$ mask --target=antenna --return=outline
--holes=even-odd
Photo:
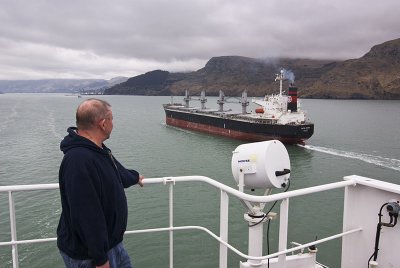
[[[282,96],[283,83],[284,77],[284,71],[282,68],[279,74],[276,74],[276,76],[275,81],[279,80],[280,82],[280,96]]]

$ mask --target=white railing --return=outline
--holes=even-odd
[[[249,260],[264,260],[275,257],[279,257],[280,261],[284,260],[286,254],[291,252],[298,251],[305,248],[361,231],[361,227],[350,230],[315,241],[288,249],[287,234],[289,202],[289,198],[296,197],[329,190],[341,188],[356,184],[356,180],[352,180],[350,176],[344,181],[318,186],[312,187],[266,196],[257,196],[246,194],[209,178],[201,176],[186,176],[182,177],[149,178],[144,180],[145,185],[156,184],[163,184],[169,187],[169,226],[164,228],[147,229],[139,230],[126,231],[126,234],[131,234],[169,231],[169,267],[173,268],[173,232],[183,230],[200,230],[206,232],[220,243],[219,264],[219,268],[227,268],[227,263],[228,249],[234,252],[238,255]],[[279,246],[279,251],[275,253],[263,256],[250,256],[240,251],[228,243],[228,220],[229,194],[246,202],[267,203],[282,200],[280,207]],[[216,188],[220,189],[220,232],[218,236],[207,228],[200,226],[174,226],[173,199],[174,185],[179,182],[204,182]],[[40,184],[34,185],[0,186],[0,193],[8,193],[11,231],[11,241],[5,242],[0,242],[0,246],[12,246],[12,256],[13,268],[19,268],[18,253],[17,245],[21,244],[28,244],[55,241],[57,238],[44,238],[29,240],[18,240],[16,227],[15,212],[13,193],[23,191],[50,190],[59,189],[59,184]]]

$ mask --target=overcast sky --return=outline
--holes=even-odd
[[[400,0],[190,0],[46,0],[0,0],[0,79],[93,78],[109,79],[118,76],[132,77],[151,70],[160,69],[171,71],[192,71],[202,68],[212,56],[237,55],[257,58],[278,57],[289,57],[327,59],[347,59],[361,57],[374,45],[390,40],[400,38]]]

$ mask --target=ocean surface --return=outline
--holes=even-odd
[[[400,101],[338,100],[302,100],[303,108],[315,124],[315,135],[302,146],[296,145],[286,146],[291,160],[291,190],[340,181],[347,175],[355,174],[394,183],[400,183]],[[112,150],[114,155],[128,168],[136,169],[147,178],[190,175],[204,175],[235,188],[230,166],[232,151],[243,142],[189,131],[166,126],[162,104],[170,101],[171,97],[115,96],[98,96],[112,103],[114,117],[114,130],[109,140],[105,142]],[[0,99],[0,185],[58,183],[58,170],[62,155],[59,149],[59,143],[66,134],[67,127],[75,125],[75,111],[78,104],[86,98],[59,94],[1,94]],[[290,200],[288,241],[305,243],[341,232],[342,227],[343,189]],[[18,239],[24,239],[54,237],[60,213],[60,203],[58,191],[15,193],[15,199]],[[219,234],[219,191],[201,183],[177,183],[174,188],[174,225],[202,225]],[[164,227],[168,227],[168,188],[162,185],[148,185],[143,188],[133,187],[126,190],[129,204],[129,215],[128,230]],[[209,268],[218,267],[218,243],[202,231],[176,231],[174,235],[174,268],[190,267]],[[168,232],[148,234],[137,234],[125,236],[124,242],[136,267],[169,267]],[[43,268],[63,267],[55,242],[41,244],[18,246],[20,267]],[[243,252],[247,253],[248,226],[243,219],[244,208],[239,201],[231,196],[229,215],[229,242]],[[316,260],[330,267],[340,267],[341,241],[337,240],[320,245]],[[10,232],[7,194],[0,194],[0,241],[10,241]],[[271,253],[277,250],[279,221],[272,221],[270,228],[270,238]],[[0,267],[11,267],[11,247],[0,247]],[[245,261],[229,251],[229,267],[239,267],[239,261]],[[208,98],[207,107],[217,107],[216,98]],[[175,97],[174,102],[181,101],[180,97]],[[264,243],[264,254],[268,253]],[[237,111],[242,107],[236,104]],[[279,212],[277,206],[273,211]]]

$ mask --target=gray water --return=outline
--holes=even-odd
[[[302,100],[303,106],[315,124],[315,135],[303,146],[287,146],[291,161],[291,190],[333,182],[341,181],[344,176],[355,174],[395,183],[400,183],[400,101],[316,100]],[[99,96],[112,104],[114,116],[114,130],[110,139],[106,143],[113,153],[126,167],[135,169],[148,178],[187,175],[200,175],[207,176],[235,188],[230,168],[231,152],[243,142],[235,140],[182,130],[166,126],[162,104],[170,101],[170,97],[113,96]],[[1,94],[0,102],[0,185],[56,183],[62,154],[59,150],[59,142],[65,134],[68,126],[73,126],[76,106],[84,99],[60,94]],[[340,232],[342,224],[343,190],[328,192],[304,198],[295,198],[290,200],[289,241],[305,243]],[[18,239],[54,237],[60,211],[60,203],[57,191],[42,191],[15,194]],[[175,186],[174,225],[202,225],[219,234],[219,191],[203,184],[180,183]],[[164,227],[168,227],[168,189],[160,185],[148,185],[143,188],[133,187],[126,191],[129,204],[129,215],[128,230]],[[198,231],[175,232],[174,241],[175,248],[174,267],[218,267],[219,244],[205,233]],[[168,267],[168,233],[128,235],[124,241],[136,267]],[[18,246],[21,267],[63,267],[54,242],[42,244]],[[248,228],[243,219],[244,208],[239,201],[230,197],[229,226],[229,241],[233,246],[246,253]],[[331,267],[340,267],[340,240],[320,245],[317,260]],[[10,241],[10,236],[7,194],[0,194],[0,241]],[[0,267],[11,267],[11,247],[0,247]],[[272,252],[277,250],[278,228],[279,221],[274,221],[270,227],[270,243]],[[229,252],[229,267],[239,267],[241,258]],[[217,99],[209,97],[208,106],[213,106]],[[278,212],[278,206],[273,210]]]

